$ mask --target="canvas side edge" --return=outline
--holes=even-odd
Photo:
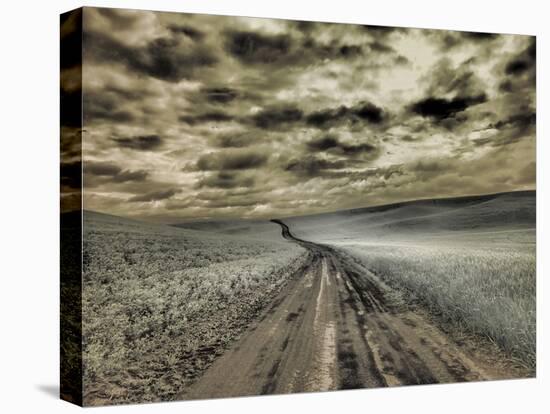
[[[82,406],[83,402],[82,330],[82,171],[82,8],[60,14],[60,399]]]

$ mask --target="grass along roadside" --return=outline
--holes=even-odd
[[[534,374],[536,361],[536,308],[535,293],[536,264],[534,247],[518,249],[508,248],[470,248],[459,246],[394,246],[374,245],[347,245],[344,250],[359,260],[389,286],[402,292],[406,301],[411,304],[420,304],[443,323],[458,331],[484,336],[494,342],[514,360],[527,368]]]
[[[116,404],[170,400],[192,382],[239,334],[283,286],[292,274],[297,271],[307,257],[305,250],[285,241],[249,240],[161,226],[147,225],[88,213],[84,241],[83,303],[84,371],[84,401],[86,405]]]

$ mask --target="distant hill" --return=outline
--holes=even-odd
[[[326,241],[364,239],[377,240],[382,239],[417,238],[441,233],[450,234],[510,230],[532,229],[536,228],[536,190],[461,197],[418,200],[364,208],[358,208],[305,216],[289,217],[283,219],[290,227],[293,234],[298,237],[315,241]],[[199,234],[222,235],[226,236],[281,240],[281,231],[279,226],[266,220],[254,220],[240,219],[177,223],[169,226],[142,222],[135,220],[85,210],[84,219],[89,223],[102,223],[115,229],[121,224],[128,230],[132,228],[141,229],[145,226],[164,231],[175,227]]]
[[[286,240],[282,238],[280,226],[267,220],[261,221],[234,220],[226,221],[197,222],[172,225],[153,223],[87,210],[83,211],[84,233],[91,231],[150,234],[164,234],[168,236],[173,236],[191,238],[198,240],[211,240],[224,241],[229,244],[234,242],[238,243],[242,241],[259,242],[266,242],[280,244],[288,244]],[[76,223],[76,219],[80,220],[80,216],[72,213],[66,213],[70,215],[71,222]]]
[[[280,226],[267,220],[252,220],[238,219],[236,220],[217,220],[198,222],[192,222],[172,224],[172,226],[187,229],[227,235],[240,236],[244,236],[249,238],[264,237],[268,236],[271,238],[281,238],[281,230]]]
[[[536,191],[523,191],[477,196],[422,200],[365,208],[346,210],[308,216],[292,217],[283,219],[290,227],[296,236],[306,239],[320,240],[349,239],[382,239],[404,237],[420,237],[426,234],[494,231],[536,228]]]

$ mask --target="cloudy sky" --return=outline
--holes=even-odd
[[[535,188],[535,41],[526,36],[379,27],[216,16],[86,8],[84,13],[83,94],[84,207],[91,210],[158,221],[246,217],[262,218],[305,214],[422,198],[486,193]]]

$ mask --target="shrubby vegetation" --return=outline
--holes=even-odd
[[[423,305],[433,314],[455,329],[484,336],[495,342],[513,358],[534,371],[536,360],[536,263],[534,246],[518,248],[511,245],[481,247],[477,245],[473,246],[431,245],[373,245],[347,246],[345,250],[361,260],[364,264],[389,285],[402,291],[409,302]]]
[[[295,244],[271,239],[255,240],[147,224],[86,212],[85,223],[83,277],[84,386],[86,404],[143,402],[171,399],[204,370],[211,362],[245,327],[303,264],[306,252]]]

